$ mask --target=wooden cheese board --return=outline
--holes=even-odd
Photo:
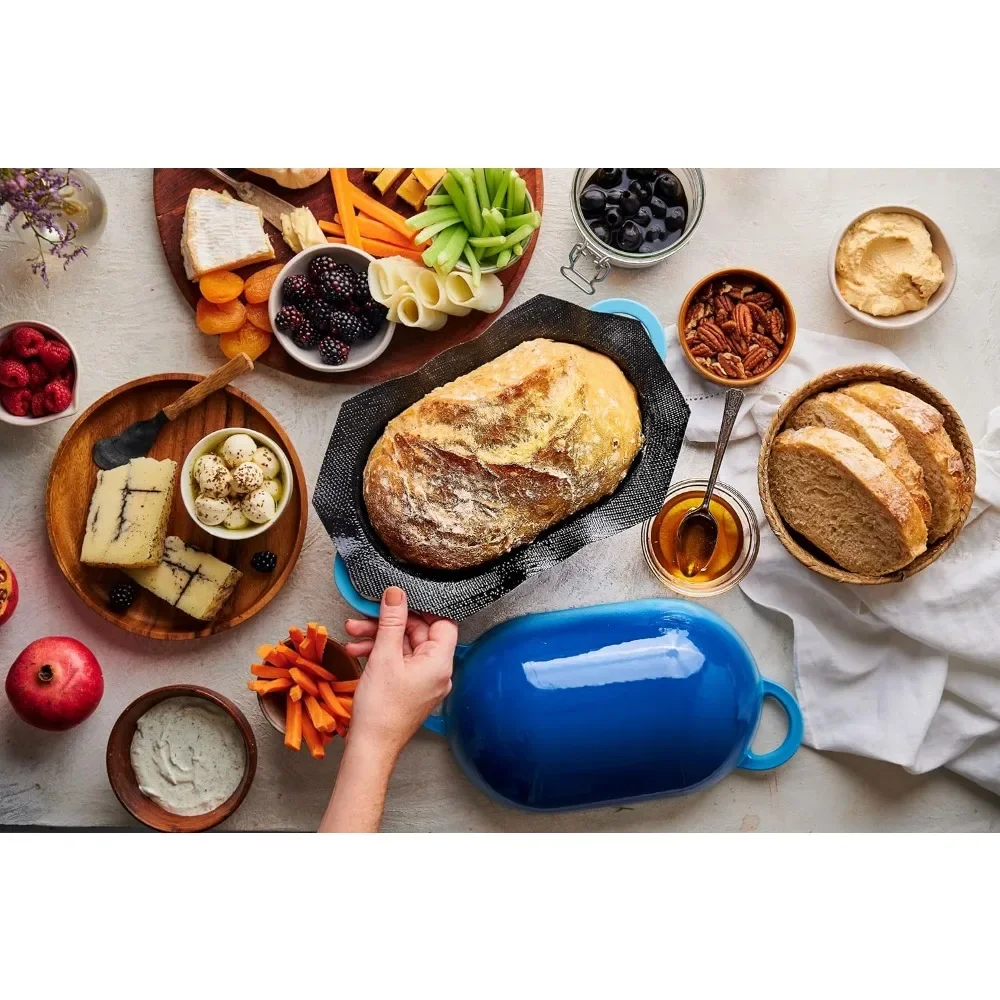
[[[275,338],[259,362],[306,379],[354,384],[373,384],[409,374],[445,350],[474,339],[486,330],[496,316],[474,311],[464,317],[452,317],[442,329],[433,333],[399,327],[388,350],[373,363],[350,372],[328,373],[311,370],[288,355]],[[199,297],[198,284],[189,280],[185,274],[180,247],[185,206],[192,187],[226,190],[225,185],[203,168],[156,168],[153,177],[154,209],[162,245],[172,276],[185,297],[194,308]],[[308,188],[294,191],[282,188],[270,179],[241,168],[221,168],[230,176],[256,184],[292,204],[308,206],[317,219],[332,220],[335,210],[332,187],[328,175]],[[404,172],[383,198],[360,167],[348,170],[350,180],[394,210],[408,217],[414,214],[413,209],[397,196],[396,190],[408,171]],[[504,307],[517,288],[531,259],[537,239],[532,239],[518,263],[498,274],[504,286]],[[543,211],[543,177],[541,168],[517,168],[538,211]],[[276,228],[265,222],[265,227],[276,254],[275,262],[284,263],[295,255]],[[245,278],[266,264],[257,264],[237,272]],[[192,336],[199,335],[192,318]]]
[[[111,587],[130,580],[123,571],[80,564],[79,557],[90,499],[95,487],[98,470],[90,454],[95,440],[118,433],[134,421],[154,415],[204,378],[197,374],[171,373],[148,376],[122,385],[100,398],[77,419],[61,442],[51,465],[46,496],[46,520],[50,544],[60,569],[78,596],[96,613],[126,631],[156,639],[179,640],[205,637],[239,625],[267,606],[287,580],[301,551],[307,523],[308,503],[304,471],[293,444],[276,419],[257,400],[230,386],[216,392],[163,427],[148,455],[155,459],[172,458],[180,469],[189,451],[208,433],[226,427],[245,427],[274,439],[285,452],[294,470],[294,489],[283,514],[264,533],[241,542],[210,536],[186,511],[177,480],[167,531],[234,566],[244,575],[214,622],[199,622],[141,588],[128,611],[117,613],[106,605]],[[263,549],[275,552],[279,563],[272,573],[258,573],[249,566],[252,554]]]

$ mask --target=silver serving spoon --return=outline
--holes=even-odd
[[[687,513],[678,525],[675,542],[678,565],[684,575],[690,578],[703,571],[712,558],[718,540],[719,524],[709,508],[721,463],[745,394],[741,389],[731,388],[726,392],[723,416],[713,464],[704,499],[700,505]]]

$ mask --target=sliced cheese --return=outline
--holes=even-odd
[[[327,244],[327,238],[320,228],[312,212],[306,207],[302,206],[294,209],[292,213],[281,215],[282,234],[285,241],[296,253],[311,246]]]
[[[420,184],[428,190],[433,189],[438,182],[442,179],[447,171],[447,168],[426,168],[414,167],[412,173]]]
[[[181,251],[187,276],[192,280],[197,280],[204,274],[217,270],[232,270],[250,264],[273,259],[275,255],[263,226],[263,217],[260,209],[253,205],[232,199],[228,194],[205,189],[194,188],[190,193],[185,211],[181,240]]]
[[[397,189],[397,194],[415,209],[420,209],[428,193],[428,189],[423,186],[417,179],[414,173],[411,173]]]
[[[406,168],[383,168],[373,182],[375,186],[383,196],[399,176],[403,173]]]
[[[170,459],[160,461],[142,456],[114,469],[100,471],[89,508],[80,557],[82,564],[126,568],[152,566],[158,563],[163,552],[166,527],[172,504],[176,463]]]
[[[162,558],[154,567],[127,571],[140,586],[198,620],[212,621],[226,602],[242,576],[240,572],[216,557],[186,544],[178,536],[166,536]]]

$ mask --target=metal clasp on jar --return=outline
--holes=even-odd
[[[595,291],[594,285],[606,278],[611,268],[611,264],[607,256],[600,256],[582,242],[577,242],[568,254],[569,266],[563,265],[560,270],[564,277],[586,294],[592,295]],[[576,269],[576,264],[582,258],[593,260],[594,273],[589,279]]]

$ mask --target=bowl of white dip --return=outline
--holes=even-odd
[[[215,826],[233,814],[243,801],[254,778],[258,751],[250,724],[237,706],[220,694],[201,686],[181,684],[158,688],[133,701],[118,718],[109,737],[106,756],[109,781],[120,802],[139,822],[161,832],[199,832]]]

